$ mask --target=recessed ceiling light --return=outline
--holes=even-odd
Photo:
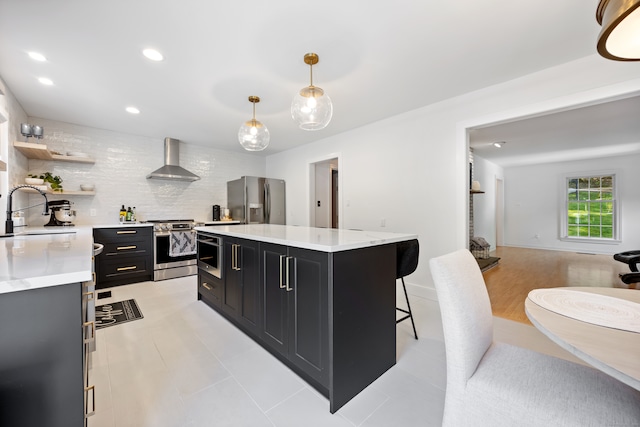
[[[145,57],[153,61],[162,61],[164,58],[162,54],[156,50],[154,49],[144,49],[142,52]]]
[[[37,61],[43,62],[46,61],[46,57],[43,55],[37,52],[28,52],[28,55],[33,59]]]
[[[48,86],[53,85],[53,81],[51,79],[43,77],[40,77],[38,80],[41,84],[46,85]]]
[[[506,143],[505,141],[497,141],[499,142],[494,142],[493,145],[494,147],[499,148],[503,147]]]
[[[131,114],[139,114],[140,112],[141,111],[137,108],[132,106],[126,107],[126,111]]]

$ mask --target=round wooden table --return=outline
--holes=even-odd
[[[535,327],[557,344],[590,365],[628,385],[640,391],[640,333],[596,325],[575,319],[544,308],[527,298],[525,302],[525,312]],[[595,293],[634,302],[640,304],[640,290],[612,288],[575,287],[557,288],[558,289]]]

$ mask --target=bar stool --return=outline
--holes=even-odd
[[[407,319],[411,319],[413,330],[416,341],[418,338],[412,313],[404,280],[404,277],[412,273],[416,270],[418,264],[419,248],[418,240],[414,239],[415,240],[405,241],[397,243],[397,259],[396,280],[401,279],[402,284],[407,304],[407,310],[397,307],[396,310],[407,314],[395,322],[399,323]]]

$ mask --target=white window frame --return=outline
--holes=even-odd
[[[561,180],[561,202],[559,205],[561,206],[560,219],[561,228],[560,241],[600,244],[621,244],[621,205],[619,195],[619,182],[621,174],[619,170],[606,170],[604,171],[593,171],[565,174]],[[580,237],[568,236],[568,208],[569,202],[567,192],[568,184],[569,180],[573,179],[597,177],[612,176],[613,219],[613,224],[612,228],[613,234],[613,238]]]

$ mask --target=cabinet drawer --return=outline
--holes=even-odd
[[[118,257],[105,258],[100,265],[99,279],[112,280],[127,276],[131,276],[148,275],[153,273],[153,269],[151,264],[150,257],[146,256],[130,256],[125,259]]]
[[[199,269],[198,276],[198,293],[209,302],[218,307],[220,307],[222,298],[223,284],[221,280]]]
[[[149,242],[144,240],[136,239],[136,240],[117,242],[108,243],[104,243],[104,248],[103,252],[104,256],[108,257],[116,255],[121,255],[125,254],[134,255],[141,255],[151,251]]]
[[[98,228],[94,229],[94,240],[99,243],[120,242],[131,240],[140,240],[151,239],[153,227],[124,227],[120,228]]]

